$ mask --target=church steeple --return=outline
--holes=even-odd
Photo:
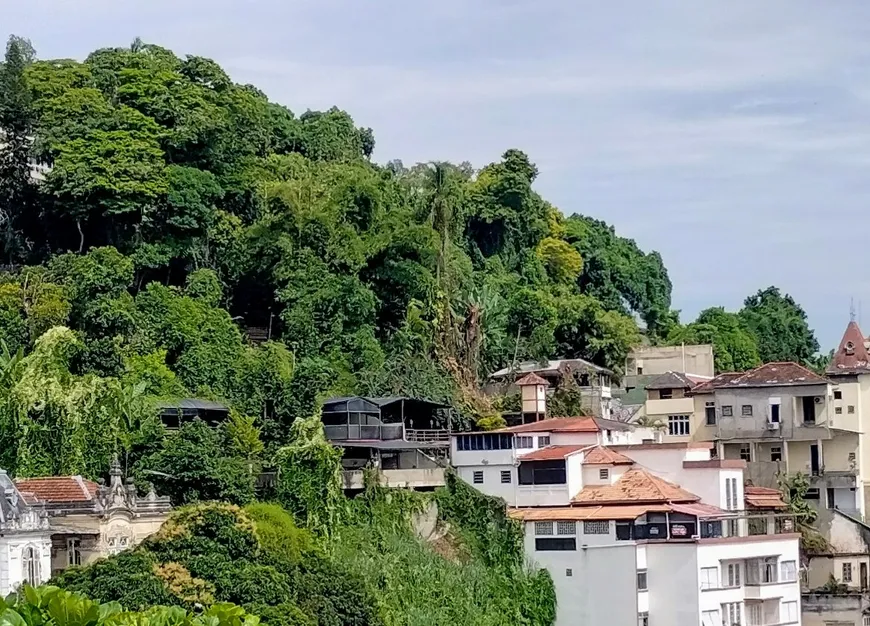
[[[853,373],[870,373],[870,358],[863,334],[854,317],[852,316],[839,345],[826,372],[831,375]]]

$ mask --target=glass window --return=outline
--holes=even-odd
[[[40,557],[38,548],[31,546],[26,546],[23,551],[23,574],[24,582],[35,587],[41,584],[40,573]]]
[[[834,393],[834,399],[838,400],[842,399],[842,392],[838,390],[835,390]]]
[[[583,533],[587,535],[600,535],[609,534],[610,526],[610,521],[584,521],[583,526]]]
[[[647,584],[647,570],[637,570],[637,591],[645,591],[648,589]]]
[[[741,565],[738,561],[737,563],[728,563],[724,569],[724,574],[726,586],[731,587],[741,587]]]
[[[483,471],[474,471],[473,474],[473,483],[476,484],[483,484],[484,480],[484,475]]]
[[[752,460],[751,457],[751,448],[750,444],[741,444],[740,453],[740,459],[748,462]]]
[[[771,461],[773,462],[782,461],[782,450],[781,446],[771,446],[770,451]]]
[[[81,551],[80,538],[69,538],[67,541],[67,546],[68,566],[74,566],[81,565]]]
[[[742,603],[738,602],[734,602],[730,603],[721,604],[722,610],[722,622],[723,626],[740,626],[742,623],[742,617],[741,613]]]
[[[550,436],[542,436],[538,437],[538,447],[546,447],[550,445]]]
[[[511,470],[501,470],[501,484],[510,484],[512,481],[512,474]]]
[[[719,618],[719,610],[713,610],[711,611],[702,611],[702,620],[701,622],[702,626],[723,626]]]
[[[799,619],[798,614],[798,604],[796,601],[782,602],[782,609],[780,618],[780,622],[788,624],[793,623],[798,623]]]
[[[854,414],[855,412],[855,406],[853,405],[848,405],[847,409],[847,413],[850,414]]]
[[[842,563],[842,582],[847,583],[852,582],[852,563]]]
[[[649,626],[649,617],[648,612],[638,613],[638,626]]]
[[[796,561],[792,560],[788,561],[783,561],[781,564],[781,577],[782,581],[787,582],[793,582],[797,580],[797,574]]]
[[[536,551],[572,551],[576,550],[576,538],[572,537],[562,537],[558,538],[536,538],[535,541]]]
[[[664,400],[665,399],[672,399],[673,397],[673,390],[671,389],[662,389],[660,390],[659,391],[659,398]]]
[[[742,417],[743,416],[752,416],[753,414],[753,409],[752,405],[742,405],[741,410]]]
[[[719,567],[710,567],[708,568],[701,568],[700,572],[701,590],[717,589],[720,587],[719,582]]]
[[[553,535],[553,522],[549,521],[541,521],[539,522],[535,522],[535,535]]]
[[[558,521],[557,524],[557,534],[565,536],[569,535],[572,536],[576,535],[576,522],[572,521]]]
[[[668,417],[668,434],[672,436],[686,436],[690,435],[690,417],[687,415],[673,415]]]
[[[835,407],[835,414],[842,414],[842,407]]]
[[[599,470],[599,479],[602,480],[608,480],[609,478],[609,469],[605,468]]]
[[[705,411],[706,425],[711,426],[716,425],[716,417],[715,402],[705,402]]]
[[[529,436],[516,436],[516,447],[519,449],[530,449],[534,447],[533,441],[533,437]]]
[[[723,405],[722,408],[722,415],[725,417],[729,417],[733,416],[733,407],[730,405]]]

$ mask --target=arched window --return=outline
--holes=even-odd
[[[40,585],[41,581],[40,574],[40,557],[38,548],[31,546],[26,546],[23,551],[23,574],[24,582],[34,587]]]

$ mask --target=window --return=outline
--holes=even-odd
[[[517,449],[530,449],[534,447],[533,441],[533,437],[529,436],[516,436],[516,445]]]
[[[474,471],[473,474],[473,483],[476,484],[483,484],[484,480],[484,475],[483,471]]]
[[[740,454],[740,459],[748,462],[751,461],[751,444],[741,444],[739,456]]]
[[[23,568],[23,576],[24,582],[34,587],[40,585],[40,557],[38,548],[31,546],[26,546],[23,551],[23,558],[22,562]]]
[[[688,436],[690,433],[690,419],[688,415],[677,415],[673,416],[668,416],[668,431],[670,436]]]
[[[509,450],[513,448],[513,435],[506,433],[479,433],[474,434],[465,434],[456,436],[457,451],[499,450]]]
[[[837,400],[841,400],[842,398],[842,392],[839,390],[835,390],[834,393],[834,399]]]
[[[750,585],[755,585],[773,583],[778,582],[778,576],[777,557],[767,557],[746,560],[746,583]]]
[[[518,481],[520,485],[565,485],[567,480],[566,469],[566,465],[563,459],[548,461],[527,461],[523,462],[521,457],[518,472],[519,472]]]
[[[782,461],[782,450],[781,446],[772,446],[770,449],[770,460],[773,462]]]
[[[642,365],[639,363],[636,370],[637,371],[637,375],[643,375],[643,365]]]
[[[572,577],[573,575],[573,570],[569,568],[567,569],[566,570],[566,577]]]
[[[752,416],[753,414],[753,409],[752,405],[742,405],[741,410],[742,417],[743,416]]]
[[[648,612],[638,613],[638,626],[649,626],[649,619]]]
[[[746,604],[745,609],[746,613],[747,623],[751,625],[760,625],[765,623],[763,611],[763,603],[756,602]]]
[[[609,469],[605,468],[599,470],[599,479],[602,480],[609,480]]]
[[[587,535],[600,535],[609,534],[610,526],[609,521],[584,521],[583,526],[583,533]]]
[[[67,540],[67,544],[68,566],[76,566],[81,565],[81,547],[79,538],[69,538]]]
[[[550,436],[542,436],[538,437],[538,447],[546,447],[550,445]]]
[[[554,535],[553,526],[553,522],[549,521],[544,521],[540,522],[535,522],[535,535]]]
[[[781,611],[780,622],[788,624],[793,623],[798,623],[799,620],[798,615],[798,603],[795,601],[790,601],[788,602],[783,602]]]
[[[820,500],[820,490],[817,488],[808,489],[804,497],[805,500]]]
[[[855,412],[855,406],[853,405],[848,405],[847,408],[847,413],[850,414],[854,414]]]
[[[842,414],[842,407],[835,407],[835,414]]]
[[[853,452],[848,454],[848,460],[850,463],[854,463],[856,460],[856,453]]]
[[[661,389],[659,392],[659,398],[663,400],[668,399],[672,399],[673,397],[673,390],[671,389]]]
[[[501,470],[501,484],[510,484],[512,481],[512,474],[511,470]]]
[[[703,611],[701,625],[704,626],[721,626],[721,622],[719,618],[719,610],[713,610],[711,611]]]
[[[725,567],[724,576],[725,582],[725,586],[730,587],[741,587],[741,565],[738,561],[737,563],[728,563]]]
[[[716,417],[715,402],[705,402],[705,411],[706,425],[711,426],[716,425]]]
[[[701,568],[700,573],[700,578],[701,590],[706,590],[717,589],[720,587],[719,582],[719,567],[710,567],[708,568]]]
[[[552,538],[535,538],[535,547],[536,551],[576,551],[576,537],[554,537]]]
[[[726,506],[727,510],[736,510],[740,508],[738,499],[737,486],[737,478],[726,478],[725,488],[726,486]]]
[[[827,509],[835,509],[835,493],[833,488],[827,488],[826,492],[827,500]]]
[[[734,602],[730,603],[721,604],[722,610],[722,626],[739,626],[742,624],[741,617],[741,613],[742,603],[738,602]]]
[[[847,583],[852,582],[852,563],[842,563],[842,582]]]
[[[780,564],[781,570],[781,580],[784,582],[794,582],[797,580],[797,576],[796,561],[791,560],[789,561],[784,561]]]
[[[732,417],[733,415],[733,407],[730,405],[726,405],[722,406],[722,416],[725,417]]]
[[[780,403],[775,403],[769,405],[770,413],[770,423],[780,423]]]
[[[645,591],[648,589],[647,584],[647,570],[637,570],[637,591]]]
[[[572,521],[558,521],[557,524],[557,534],[563,536],[572,536],[576,535],[576,522]]]

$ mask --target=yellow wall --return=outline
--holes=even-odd
[[[859,434],[850,433],[836,432],[831,440],[822,441],[822,463],[826,471],[851,471],[857,464],[858,442]],[[852,463],[849,460],[849,454],[854,455]]]

